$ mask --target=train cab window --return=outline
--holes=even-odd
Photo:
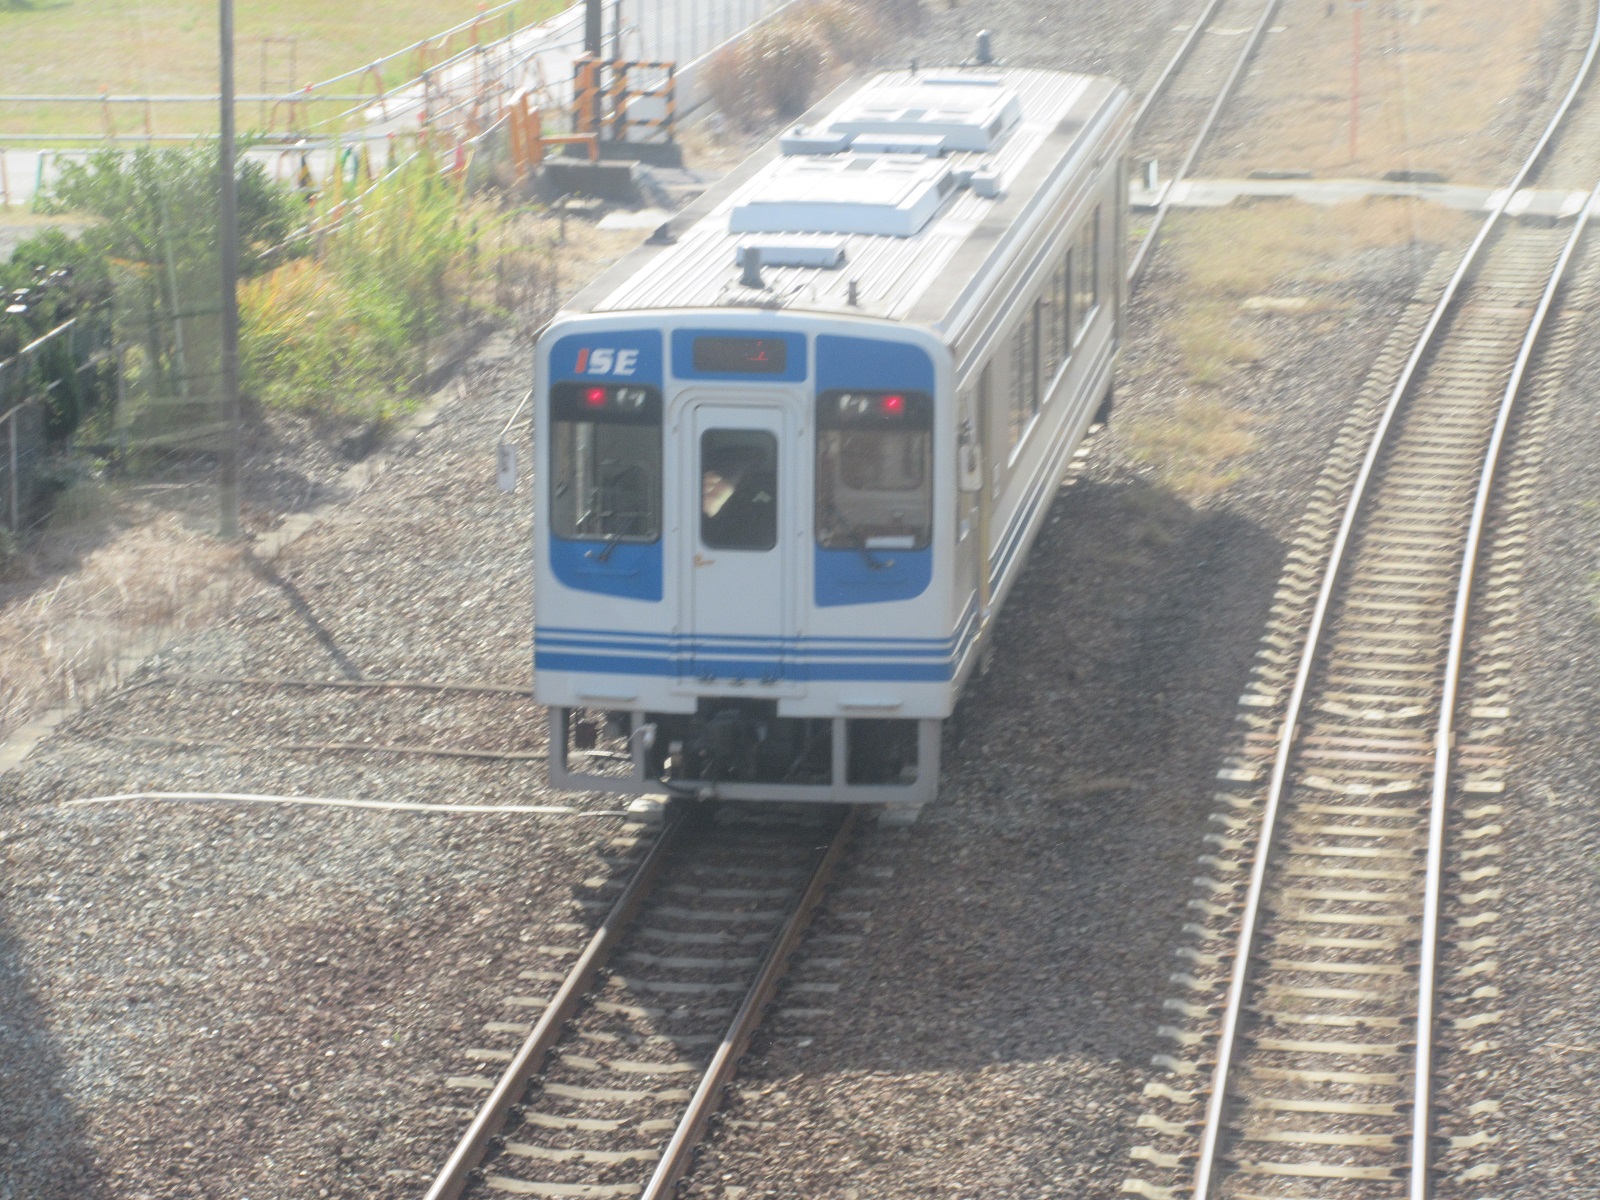
[[[709,549],[768,551],[777,543],[778,483],[777,438],[765,430],[737,429],[716,429],[703,432],[700,444],[701,482],[701,542]]]
[[[907,550],[924,548],[931,542],[932,506],[932,398],[925,393],[831,391],[822,394],[818,404],[816,463],[816,538],[824,549]]]
[[[562,539],[619,542],[654,542],[661,534],[661,397],[654,388],[560,383],[552,386],[551,519],[553,533]]]

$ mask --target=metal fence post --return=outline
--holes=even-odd
[[[16,413],[20,411],[20,407],[8,414],[9,450],[8,454],[9,470],[8,474],[9,496],[9,529],[15,535],[20,525],[18,474],[18,443]]]

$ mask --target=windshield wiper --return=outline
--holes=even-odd
[[[601,563],[607,562],[616,548],[620,543],[623,535],[619,532],[614,532],[608,536],[603,547],[597,551],[592,549],[585,552],[585,557]]]
[[[838,508],[830,502],[828,510],[830,522],[837,528],[842,529],[855,543],[853,547],[860,555],[871,570],[883,570],[892,564],[874,558],[867,544],[867,539],[863,533],[839,512]]]

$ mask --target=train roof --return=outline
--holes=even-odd
[[[934,326],[953,338],[972,299],[1034,240],[1029,236],[1058,203],[1064,189],[1089,187],[1109,152],[1120,156],[1132,115],[1127,91],[1112,79],[1036,68],[969,68],[886,72],[842,87],[671,221],[671,244],[653,239],[625,257],[573,300],[567,312],[605,314],[646,309],[709,308],[777,309],[885,318]],[[753,246],[761,256],[761,287],[749,286],[741,264]]]

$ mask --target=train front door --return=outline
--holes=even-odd
[[[724,685],[775,684],[784,678],[783,639],[787,628],[793,565],[790,561],[796,519],[793,457],[783,454],[794,442],[786,410],[778,405],[733,404],[693,401],[684,427],[692,441],[683,457],[694,466],[685,485],[693,489],[684,509],[692,527],[682,541],[691,558],[686,567],[690,651],[686,671],[696,681]]]

